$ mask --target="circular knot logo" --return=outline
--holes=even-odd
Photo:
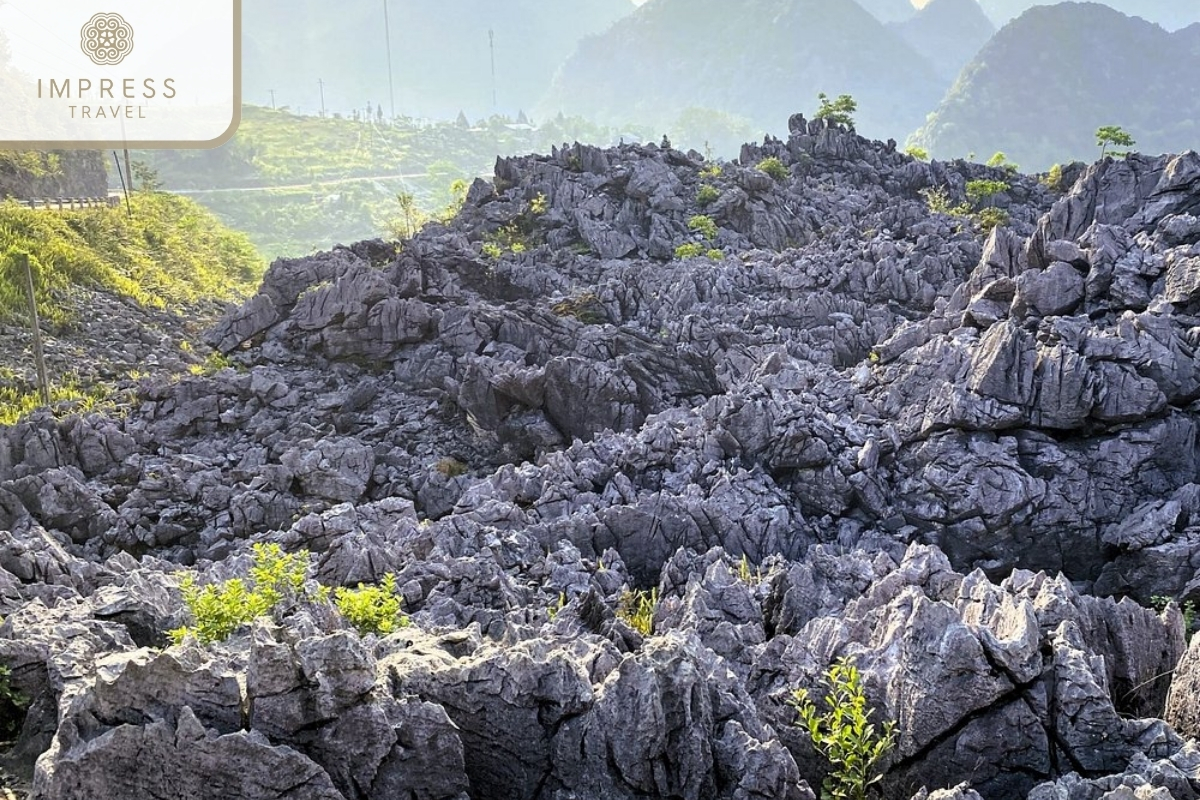
[[[81,49],[96,65],[117,65],[133,50],[133,29],[118,13],[96,13],[81,29]]]

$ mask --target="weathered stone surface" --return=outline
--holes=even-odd
[[[655,145],[577,146],[497,163],[497,186],[475,184],[460,215],[395,249],[371,242],[273,265],[259,293],[210,333],[233,367],[173,382],[145,381],[126,416],[35,414],[0,434],[0,658],[34,702],[6,767],[37,773],[42,796],[416,797],[809,798],[825,772],[785,701],[797,686],[818,691],[824,669],[841,655],[859,664],[876,718],[900,723],[884,794],[982,798],[1196,795],[1200,757],[1179,738],[1190,726],[1191,662],[1184,659],[1169,704],[1170,673],[1185,649],[1180,610],[1148,611],[1154,596],[1200,600],[1200,494],[1197,490],[1196,156],[1109,160],[1087,169],[1063,198],[1019,175],[1001,200],[1012,221],[984,238],[963,221],[929,213],[920,190],[943,186],[954,201],[990,168],[958,162],[925,164],[826,124],[795,120],[791,138],[746,146],[741,161],[701,177],[702,158]],[[189,568],[202,583],[245,576],[259,541],[312,552],[312,576],[333,589],[392,576],[412,625],[387,637],[361,636],[312,593],[211,647],[160,648],[187,617],[173,572]],[[715,221],[721,258],[674,259],[677,246],[700,238],[687,221],[702,212]],[[616,612],[633,587],[659,592],[648,636]],[[527,251],[484,257],[480,243],[520,220]],[[765,157],[780,158],[790,177],[779,182],[754,168]],[[714,184],[720,199],[702,209],[695,198],[701,183]],[[526,215],[539,195],[546,213]]]

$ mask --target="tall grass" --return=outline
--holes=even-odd
[[[247,237],[226,228],[209,212],[189,199],[162,193],[139,193],[132,197],[132,219],[124,206],[59,212],[29,209],[12,202],[0,203],[0,318],[23,317],[25,306],[24,274],[17,274],[14,252],[26,252],[35,271],[35,288],[40,314],[50,322],[63,322],[71,316],[62,298],[74,287],[104,288],[152,308],[176,307],[203,299],[235,300],[252,292],[265,266]]]

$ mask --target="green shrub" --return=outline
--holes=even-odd
[[[818,94],[820,106],[815,115],[815,120],[827,119],[835,124],[844,126],[848,128],[853,128],[855,124],[853,116],[857,109],[857,104],[851,95],[842,94],[835,100],[830,100],[824,92]]]
[[[451,479],[459,477],[468,473],[469,469],[467,465],[452,457],[444,457],[438,461],[435,468],[442,475],[447,478]]]
[[[680,260],[684,260],[698,257],[705,254],[706,248],[702,244],[694,242],[690,242],[678,246],[675,251],[675,257]]]
[[[868,709],[858,670],[845,658],[830,667],[826,674],[825,712],[820,712],[805,689],[796,689],[790,701],[799,713],[799,725],[807,731],[816,750],[830,762],[831,770],[822,784],[822,798],[833,800],[865,800],[867,789],[882,778],[882,774],[875,774],[877,765],[895,745],[894,722],[887,722],[879,733],[870,719],[872,712]]]
[[[954,216],[967,216],[970,212],[970,207],[964,204],[960,205],[955,205],[951,203],[948,191],[945,187],[934,187],[921,190],[920,194],[925,201],[930,213]]]
[[[357,589],[339,588],[334,591],[335,604],[339,613],[363,635],[371,634],[385,636],[409,624],[409,620],[401,613],[401,600],[397,592],[395,575],[389,572],[378,586],[369,586],[359,583]]]
[[[783,181],[788,177],[789,173],[787,168],[779,158],[775,157],[769,157],[758,162],[757,169],[763,172],[772,178],[777,181]]]
[[[307,550],[287,555],[278,544],[254,544],[253,561],[248,582],[239,577],[199,587],[192,573],[183,576],[180,587],[192,624],[169,632],[170,639],[177,645],[191,635],[203,644],[224,641],[241,626],[274,612],[285,602],[294,602],[298,599],[305,580],[309,559]]]
[[[706,206],[710,205],[718,200],[720,196],[720,191],[712,185],[704,184],[697,190],[696,201],[701,206]]]
[[[989,232],[996,227],[1008,225],[1011,216],[1003,209],[989,207],[985,208],[973,215],[973,218],[977,225],[985,232]]]
[[[913,145],[906,148],[905,153],[916,160],[924,162],[929,160],[929,153],[927,149]]]
[[[743,554],[739,563],[738,568],[737,575],[740,580],[750,586],[756,586],[762,582],[763,576],[761,566],[751,567],[750,563],[747,556]]]
[[[725,253],[719,249],[714,248],[708,250],[705,254],[706,257],[713,260],[721,260],[725,257]]]
[[[1003,181],[987,180],[974,180],[966,183],[966,193],[969,201],[977,205],[985,201],[990,202],[994,196],[1009,189],[1011,184]]]
[[[1119,126],[1101,126],[1096,133],[1096,144],[1101,147],[1100,159],[1104,158],[1109,145],[1131,148],[1137,144],[1132,135]],[[1129,151],[1118,152],[1114,151],[1113,155],[1127,155]]]
[[[998,151],[986,162],[986,166],[994,168],[1002,169],[1009,173],[1015,175],[1019,170],[1019,166],[1008,161],[1005,153]]]
[[[1063,168],[1061,164],[1056,163],[1050,169],[1046,175],[1040,178],[1040,182],[1049,189],[1056,192],[1064,192],[1066,188],[1063,184],[1064,178]]]
[[[701,169],[699,174],[702,179],[713,180],[720,178],[723,173],[722,167],[718,164],[713,163]]]
[[[504,252],[502,248],[497,244],[493,242],[484,242],[481,246],[481,254],[493,260],[501,258]]]
[[[653,631],[653,617],[659,601],[657,588],[648,591],[642,590],[627,590],[621,597],[618,604],[617,615],[644,636],[650,636]]]
[[[706,240],[711,241],[715,240],[718,234],[718,227],[712,218],[705,215],[697,215],[692,217],[688,221],[688,228],[692,231],[696,232],[702,235]]]
[[[539,216],[544,215],[548,209],[548,199],[544,193],[539,193],[530,203],[529,211],[534,215]]]
[[[10,739],[19,734],[27,710],[30,702],[22,693],[13,688],[10,682],[11,676],[11,669],[5,665],[0,665],[0,739]]]

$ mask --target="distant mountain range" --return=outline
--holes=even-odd
[[[1200,3],[1195,0],[1105,0],[1105,4],[1111,8],[1129,16],[1136,16],[1163,26],[1169,30],[1176,30],[1200,21]],[[983,9],[997,26],[1002,26],[1034,6],[1051,5],[1065,0],[978,0]]]
[[[652,0],[598,36],[587,38],[563,66],[541,108],[545,114],[560,111],[592,117],[607,124],[639,123],[667,126],[687,107],[711,108],[741,116],[768,131],[784,130],[788,115],[798,110],[813,111],[818,92],[853,95],[860,104],[859,129],[876,137],[902,136],[917,126],[944,91],[947,82],[896,30],[890,29],[852,0],[745,0],[732,8],[728,0]]]
[[[347,113],[370,102],[391,112],[384,19],[385,5],[389,13],[397,114],[453,119],[461,109],[473,120],[501,111],[515,115],[520,108],[529,109],[544,94],[555,71],[584,36],[600,32],[633,9],[630,0],[570,0],[569,14],[561,0],[368,0],[244,0],[244,96],[248,102],[270,106],[272,89],[277,103],[309,114],[320,110],[322,91],[327,110]],[[495,102],[493,91],[490,31],[495,35]]]
[[[913,139],[939,157],[965,156],[972,151],[982,158],[1001,150],[1025,169],[1044,169],[1056,163],[1098,156],[1093,134],[1100,125],[1121,125],[1137,139],[1137,150],[1154,154],[1200,148],[1200,94],[1193,89],[1200,70],[1200,24],[1170,34],[1161,27],[1093,2],[1034,7],[998,32],[965,69],[928,122]]]
[[[995,33],[996,29],[975,0],[932,0],[924,8],[900,22],[892,24],[893,28],[912,48],[929,61],[948,86],[955,80],[960,71]]]

